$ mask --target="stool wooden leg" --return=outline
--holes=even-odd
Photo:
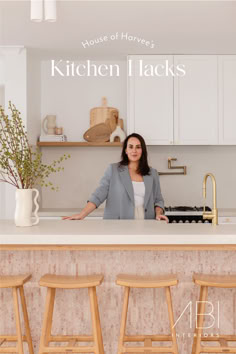
[[[24,292],[23,286],[20,286],[19,288],[21,300],[23,314],[25,326],[26,335],[29,351],[30,354],[34,354],[32,342],[32,339],[30,329],[28,316],[27,309]]]
[[[202,299],[203,294],[202,285],[200,288],[200,293],[199,300],[197,308],[196,320],[195,323],[195,328],[193,340],[192,354],[195,354],[196,350],[197,336],[197,329],[199,326],[199,316],[197,316],[200,312],[200,306]]]
[[[45,353],[45,349],[44,349],[48,344],[51,329],[52,321],[53,307],[55,295],[55,289],[53,288],[48,288],[47,293],[46,301],[45,310],[43,321],[41,337],[40,341],[39,354]]]
[[[50,340],[51,334],[52,325],[53,315],[54,306],[55,298],[55,294],[56,290],[55,288],[51,288],[51,294],[49,306],[48,319],[46,335],[45,342],[46,346],[48,346]]]
[[[194,354],[200,354],[201,352],[201,338],[203,330],[204,316],[205,306],[205,302],[207,299],[208,288],[207,286],[203,286],[202,289],[202,299],[200,305],[200,311],[201,315],[198,314],[199,320],[198,322],[197,320],[198,325],[197,332],[196,349]]]
[[[94,288],[94,295],[95,305],[96,311],[97,321],[96,321],[98,325],[98,333],[99,343],[100,353],[103,354],[104,354],[104,348],[102,335],[100,319],[99,313],[99,309],[97,299],[96,288]]]
[[[15,287],[12,288],[13,293],[13,297],[15,316],[16,324],[17,340],[17,344],[18,354],[23,354],[23,344],[21,326],[20,320],[19,305],[18,299],[17,288]]]
[[[171,328],[172,340],[173,353],[176,354],[178,354],[178,349],[177,344],[176,333],[174,325],[174,321],[173,308],[172,304],[171,295],[170,287],[168,286],[169,287],[165,287],[166,295],[166,297],[168,308],[169,319]]]
[[[124,294],[124,299],[122,313],[121,322],[120,333],[118,349],[118,354],[122,354],[124,352],[123,350],[123,346],[125,333],[127,317],[128,307],[129,295],[130,291],[130,287],[125,287]]]
[[[96,288],[94,287],[89,287],[90,306],[91,310],[92,322],[93,331],[94,345],[95,354],[102,354],[104,353],[103,349],[103,345],[101,337],[101,330],[99,330],[100,324],[99,317],[98,319],[97,312],[96,292]]]

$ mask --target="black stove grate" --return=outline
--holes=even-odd
[[[165,211],[175,211],[186,212],[190,211],[191,212],[195,212],[193,211],[199,212],[203,211],[203,207],[198,207],[194,206],[196,207],[184,206],[178,206],[172,207],[168,206],[170,207],[165,207]],[[205,208],[206,211],[211,211],[211,207],[210,209],[207,205]]]
[[[203,219],[201,212],[203,212],[203,207],[197,207],[181,206],[178,206],[174,207],[165,207],[165,212],[169,220],[169,223],[212,223],[212,220],[207,219]],[[210,210],[212,209],[207,206],[205,208],[206,211],[212,211]],[[170,215],[172,211],[176,215]],[[197,215],[193,214],[196,212]],[[178,216],[178,212],[180,213]]]

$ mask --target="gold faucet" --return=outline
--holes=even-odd
[[[207,173],[204,178],[203,183],[203,198],[206,199],[206,183],[208,176],[210,176],[212,180],[213,192],[213,208],[211,212],[206,212],[205,209],[205,205],[204,203],[203,214],[203,219],[211,219],[212,221],[212,225],[218,225],[218,210],[216,206],[216,181],[214,175],[211,173]]]

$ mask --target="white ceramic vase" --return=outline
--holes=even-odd
[[[14,218],[16,226],[30,226],[38,224],[39,220],[38,214],[37,214],[39,207],[37,200],[39,193],[37,189],[17,189],[16,192],[16,201],[15,218]],[[33,203],[34,202],[35,206],[36,206],[33,217],[36,219],[32,221],[32,211]],[[32,201],[32,197],[34,191],[36,194],[34,198],[33,202]]]
[[[56,124],[56,115],[47,115],[43,120],[42,127],[45,134],[53,135],[55,134]],[[46,124],[46,128],[45,126]]]

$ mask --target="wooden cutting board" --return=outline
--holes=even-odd
[[[102,106],[100,107],[96,107],[90,110],[90,127],[92,127],[96,125],[101,123],[105,123],[107,119],[112,118],[113,113],[117,114],[118,117],[119,113],[118,109],[117,109],[113,107],[108,107],[107,105],[107,101],[106,97],[103,97],[102,100]]]
[[[111,111],[111,117],[107,119],[106,118],[105,124],[106,124],[110,127],[111,131],[111,133],[115,130],[117,125],[119,125],[123,131],[124,128],[123,119],[118,117],[120,116],[116,113],[118,112],[113,111],[112,113]]]
[[[110,140],[110,136],[111,132],[110,128],[107,124],[103,123],[101,123],[94,126],[92,127],[85,132],[83,136],[86,141],[91,142],[106,142]]]
[[[122,128],[120,129],[124,130],[124,123],[122,118],[119,118],[118,121],[118,125]]]

